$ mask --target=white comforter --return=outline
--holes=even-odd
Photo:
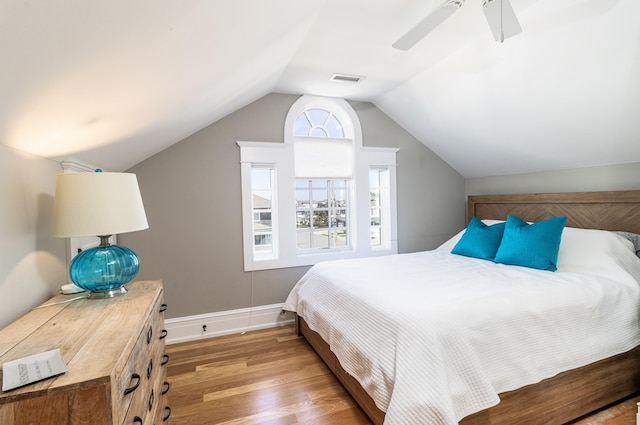
[[[557,374],[628,350],[640,344],[638,324],[640,261],[624,242],[615,236],[603,235],[605,254],[585,252],[584,241],[567,238],[565,229],[556,272],[540,271],[454,255],[447,249],[382,257],[318,263],[297,284],[288,297],[283,309],[297,312],[328,343],[346,371],[356,378],[386,415],[385,424],[456,424],[462,417],[499,403],[497,394],[539,381]]]

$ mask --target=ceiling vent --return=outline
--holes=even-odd
[[[354,83],[358,83],[365,77],[352,75],[342,74],[338,74],[336,73],[328,80],[333,81],[339,82]]]

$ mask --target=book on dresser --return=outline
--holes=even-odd
[[[0,425],[87,425],[119,425],[123,424],[160,425],[169,424],[171,412],[167,402],[168,383],[166,379],[166,366],[169,359],[165,352],[164,310],[162,281],[138,281],[127,285],[128,293],[108,299],[89,299],[79,294],[58,294],[0,331],[0,365],[36,354],[59,349],[68,369],[65,373],[7,391],[0,391]]]

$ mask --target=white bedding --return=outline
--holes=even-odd
[[[359,381],[381,410],[386,411],[385,424],[456,424],[462,417],[499,403],[497,394],[531,384],[565,371],[626,351],[640,344],[638,317],[640,293],[640,261],[627,243],[611,233],[566,228],[563,235],[556,272],[535,270],[450,254],[451,242],[434,251],[322,263],[315,266],[298,282],[286,301],[283,309],[297,312],[329,345],[346,371]]]

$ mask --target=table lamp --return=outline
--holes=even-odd
[[[100,238],[100,246],[81,251],[71,262],[69,272],[71,280],[75,285],[90,292],[90,298],[108,298],[124,294],[128,291],[123,287],[135,277],[139,269],[139,259],[135,252],[125,246],[111,245],[108,238],[112,235],[146,229],[148,225],[135,173],[109,173],[96,170],[97,172],[57,174],[53,213],[52,237],[75,237],[96,236]]]

